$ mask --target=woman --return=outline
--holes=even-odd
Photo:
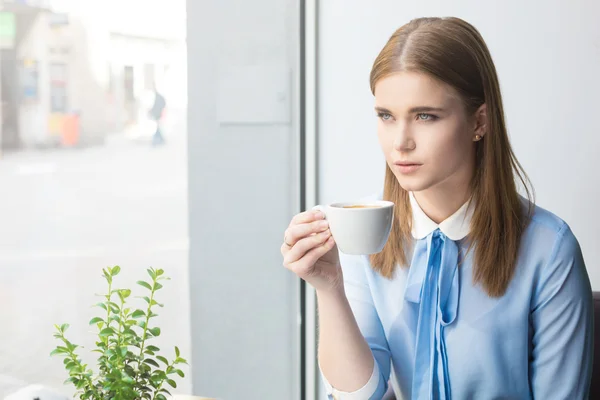
[[[425,18],[414,20],[394,33],[373,64],[370,86],[375,97],[379,141],[387,162],[383,198],[397,204],[393,230],[383,252],[369,257],[339,255],[323,214],[314,210],[295,216],[285,233],[282,249],[284,265],[316,289],[319,312],[319,363],[331,399],[381,399],[390,382],[397,395],[405,399],[586,399],[591,375],[592,331],[591,288],[578,242],[566,222],[519,196],[515,176],[519,177],[529,195],[527,180],[509,144],[497,74],[489,52],[476,28],[457,18]]]

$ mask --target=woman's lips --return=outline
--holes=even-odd
[[[408,174],[416,172],[416,171],[423,165],[418,163],[404,162],[399,162],[395,163],[396,168],[403,174]]]

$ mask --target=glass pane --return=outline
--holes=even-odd
[[[182,358],[190,359],[190,322],[189,317],[186,95],[187,87],[185,27],[185,1],[98,0],[14,1],[0,1],[1,152],[0,157],[0,328],[0,398],[32,385],[40,385],[72,397],[75,387],[62,384],[68,377],[61,357],[48,356],[60,342],[53,337],[55,324],[68,323],[67,338],[86,348],[77,350],[85,363],[96,370],[97,354],[92,352],[98,339],[98,328],[87,323],[96,316],[106,319],[106,310],[91,306],[103,299],[94,295],[106,293],[108,284],[102,277],[102,268],[118,265],[122,268],[112,287],[132,289],[131,308],[147,308],[144,300],[133,296],[145,296],[149,292],[135,281],[150,281],[146,268],[162,268],[171,279],[156,293],[156,300],[165,306],[154,310],[158,315],[149,326],[161,328],[160,336],[146,342],[160,348],[162,355],[174,360],[174,345],[180,348]],[[190,367],[184,366],[185,380],[175,376],[178,386],[174,393],[191,393]]]

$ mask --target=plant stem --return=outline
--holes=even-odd
[[[151,292],[150,300],[146,312],[146,317],[142,337],[142,341],[140,347],[140,351],[138,365],[138,372],[143,361],[144,355],[145,343],[147,336],[148,327],[151,311],[152,304],[155,292],[156,279],[154,277]]]
[[[162,379],[160,383],[156,389],[152,398],[152,400],[155,400],[157,395],[159,394],[164,382],[165,382],[166,378],[164,379]],[[174,367],[175,363],[176,362],[172,362],[169,366],[168,364],[166,371],[170,370],[168,369]]]
[[[80,366],[83,371],[79,373],[80,377],[86,381],[89,386],[90,390],[97,396],[95,397],[99,397],[96,389],[91,378],[92,377],[87,376],[85,370],[79,361],[78,358],[77,354],[72,350],[71,351],[69,347],[67,344],[67,349],[69,349],[69,355],[72,361],[76,364]],[[64,334],[61,334],[63,342],[68,343],[68,341],[65,337]],[[84,388],[84,392],[85,394],[85,390]]]
[[[123,315],[124,304],[125,304],[123,299],[121,299],[121,306],[119,312],[119,320],[117,334],[117,342],[116,347],[119,351],[117,353],[117,364],[120,368],[121,366],[121,354],[120,352],[122,343],[123,329],[123,323],[124,313]]]
[[[142,338],[141,350],[140,355],[144,354],[143,353],[144,348],[145,344],[145,340],[147,339],[147,334],[149,319],[150,319],[151,309],[153,299],[155,292],[154,286],[151,293],[150,301],[146,312],[146,317],[143,335]]]
[[[112,277],[109,282],[107,298],[107,311],[106,324],[106,328],[110,328],[110,310],[111,312],[110,304],[112,296]],[[109,343],[109,339],[107,335],[105,338],[106,350],[108,350]]]
[[[110,328],[111,319],[110,321],[111,308],[110,303],[112,299],[112,282],[113,276],[108,280],[108,292],[106,296],[107,302],[106,300],[107,311],[106,324],[106,328]],[[108,357],[106,354],[108,352],[110,344],[109,343],[109,336],[105,336],[104,339],[105,347],[104,353],[106,366],[105,364],[105,368],[109,371],[110,369],[110,365]]]

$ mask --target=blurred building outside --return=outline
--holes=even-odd
[[[0,66],[2,107],[0,135],[2,150],[100,144],[113,134],[125,136],[149,135],[154,128],[146,116],[154,85],[167,99],[168,109],[176,113],[184,113],[186,105],[186,73],[185,8],[166,1],[142,2],[136,0],[112,1],[38,0],[0,0]]]

